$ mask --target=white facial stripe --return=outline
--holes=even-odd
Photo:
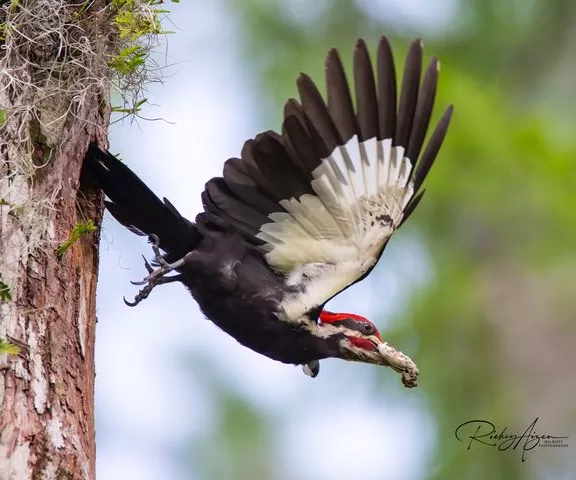
[[[325,323],[316,324],[309,322],[305,326],[306,329],[315,335],[322,338],[326,338],[340,333],[350,334],[354,334],[360,338],[364,338],[368,340],[372,340],[378,343],[381,341],[374,335],[366,336],[362,336],[360,332],[354,331],[348,328],[344,325]]]

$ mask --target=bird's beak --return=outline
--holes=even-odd
[[[402,375],[402,381],[405,386],[411,388],[417,386],[417,379],[419,371],[415,363],[405,354],[385,342],[378,343],[378,350],[385,363],[397,372]]]
[[[406,355],[381,339],[379,335],[372,335],[374,336],[360,338],[352,336],[347,338],[347,343],[355,348],[352,349],[353,354],[349,356],[342,355],[341,358],[387,366],[389,366],[402,375],[402,381],[404,385],[409,388],[417,386],[418,369],[414,362]]]

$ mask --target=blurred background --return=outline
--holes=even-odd
[[[360,313],[375,321],[384,337],[414,358],[422,371],[419,389],[405,390],[392,370],[336,360],[323,361],[319,378],[306,378],[299,368],[276,363],[247,350],[205,320],[183,286],[159,286],[150,298],[133,310],[123,305],[122,296],[133,297],[138,289],[128,283],[144,276],[141,254],[152,254],[145,240],[129,233],[107,217],[103,225],[97,335],[97,470],[99,480],[207,480],[556,479],[576,479],[576,137],[573,133],[576,89],[576,2],[569,0],[213,0],[209,2],[187,1],[173,5],[164,27],[175,32],[165,38],[154,54],[163,81],[149,85],[142,116],[150,119],[115,123],[111,129],[111,147],[161,196],[165,195],[190,219],[201,209],[200,193],[206,180],[220,174],[224,159],[238,155],[245,140],[266,129],[280,129],[282,102],[296,94],[295,79],[304,70],[322,85],[324,56],[330,47],[337,47],[349,67],[356,37],[362,36],[373,50],[382,32],[390,37],[399,67],[411,38],[424,38],[426,59],[437,54],[442,62],[436,117],[452,102],[456,110],[444,149],[429,176],[425,201],[391,242],[373,275],[329,304],[330,310]],[[534,448],[522,459],[521,448],[505,450],[457,441],[454,431],[462,422],[482,418],[519,435],[538,417],[536,433],[571,437],[566,448]]]

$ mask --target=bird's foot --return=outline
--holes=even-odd
[[[137,305],[142,301],[147,298],[155,286],[181,280],[181,275],[177,275],[166,277],[165,275],[170,272],[181,267],[184,262],[184,258],[170,264],[164,258],[159,249],[159,238],[153,234],[149,236],[149,241],[152,245],[154,253],[154,261],[159,267],[155,270],[144,257],[144,266],[149,274],[141,281],[136,282],[130,281],[134,285],[145,285],[137,294],[133,302],[129,302],[124,298],[126,305],[133,307]]]

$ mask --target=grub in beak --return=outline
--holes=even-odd
[[[389,366],[402,375],[402,382],[405,387],[412,388],[417,386],[417,380],[419,372],[415,363],[406,355],[402,352],[396,349],[387,343],[384,342],[378,345],[378,351],[384,359],[389,365]]]

